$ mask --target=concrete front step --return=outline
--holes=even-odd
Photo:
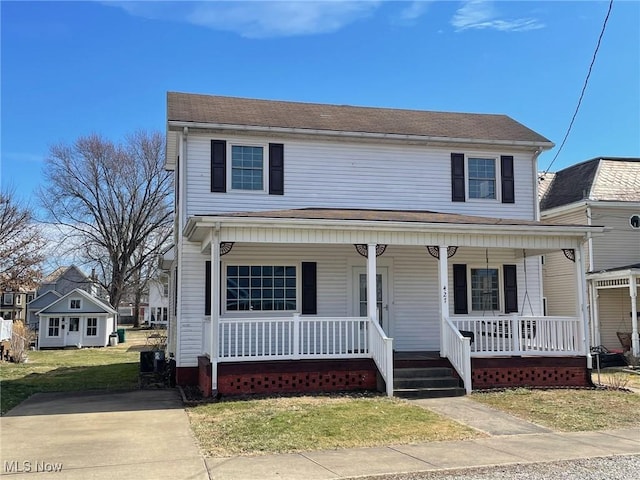
[[[433,398],[456,397],[465,395],[465,389],[460,387],[453,387],[449,388],[408,388],[394,389],[394,396],[402,398],[414,399],[425,398]]]
[[[465,395],[465,390],[460,385],[459,379],[455,377],[452,369],[444,367],[432,367],[430,368],[400,368],[394,370],[394,395],[399,397],[408,398],[434,398],[460,396]]]

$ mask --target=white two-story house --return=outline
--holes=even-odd
[[[198,383],[206,393],[233,394],[382,388],[388,395],[416,387],[401,368],[431,361],[451,366],[464,390],[510,385],[587,385],[589,360],[583,239],[603,232],[602,227],[539,221],[537,193],[537,156],[554,145],[547,139],[505,115],[450,113],[257,100],[169,92],[167,99],[167,169],[175,171],[176,217],[168,350],[175,361],[178,384]],[[563,250],[574,273],[577,315],[551,317],[543,316],[541,254]]]
[[[640,158],[623,158],[597,157],[568,167],[555,173],[543,175],[541,206],[542,219],[560,222],[569,222],[605,225],[609,230],[602,236],[587,238],[583,246],[585,253],[585,263],[590,313],[590,336],[593,347],[603,346],[610,350],[629,350],[636,356],[640,356],[640,343],[638,334],[640,319],[640,299],[638,295],[640,288]],[[552,315],[575,315],[575,285],[571,280],[571,272],[558,252],[546,255],[543,269],[544,293],[548,307],[548,313]]]

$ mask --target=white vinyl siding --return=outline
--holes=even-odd
[[[257,195],[253,192],[232,191],[229,184],[226,193],[211,193],[211,137],[195,133],[188,136],[188,163],[186,199],[186,216],[229,212],[314,207],[337,208],[409,209],[521,219],[535,219],[533,171],[531,153],[520,153],[508,150],[491,152],[470,150],[463,152],[468,156],[487,157],[488,153],[497,159],[501,154],[514,156],[516,204],[503,204],[496,202],[451,202],[451,149],[409,145],[391,145],[379,143],[334,142],[314,140],[304,141],[295,139],[275,138],[269,140],[283,143],[285,147],[284,195]],[[227,142],[233,144],[267,144],[264,138],[224,137]]]
[[[390,245],[384,254],[377,259],[378,266],[388,268],[389,313],[391,322],[391,333],[396,351],[439,351],[439,332],[438,261],[429,255],[426,248]],[[228,265],[269,263],[274,264],[317,262],[317,316],[358,316],[353,279],[354,269],[366,269],[366,259],[358,254],[352,245],[294,245],[238,244],[226,255],[222,256],[222,266]],[[204,275],[205,263],[211,257],[201,254],[198,247],[186,243],[183,259],[188,274],[182,277],[183,293],[178,338],[180,355],[177,359],[178,366],[195,366],[202,349],[202,334],[204,314]],[[488,249],[491,264],[517,264],[519,308],[526,315],[540,315],[542,310],[539,285],[539,257],[528,257],[527,262],[527,283],[521,262],[510,249]],[[485,248],[460,248],[457,254],[449,260],[449,277],[452,283],[452,263],[482,264],[486,254]],[[259,316],[259,312],[222,313],[224,318],[240,318],[248,316]],[[294,312],[282,312],[274,315],[290,316]],[[526,293],[529,301],[525,302]]]
[[[620,267],[640,262],[640,230],[632,228],[629,222],[630,216],[635,213],[640,213],[640,202],[630,203],[629,208],[599,208],[595,206],[591,208],[592,220],[593,225],[604,225],[612,229],[604,235],[593,239],[594,261],[594,270],[599,271],[603,269]]]

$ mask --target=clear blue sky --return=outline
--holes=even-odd
[[[451,2],[362,1],[358,2],[25,2],[0,2],[1,23],[1,184],[11,185],[26,199],[41,182],[42,163],[51,144],[73,142],[76,137],[96,132],[116,141],[135,129],[165,130],[166,91],[176,91],[271,99],[432,110],[507,114],[560,145],[578,100],[608,6],[608,1],[534,2]],[[616,0],[581,108],[571,135],[551,171],[597,156],[640,156],[640,2]],[[540,169],[547,168],[557,148],[540,156]]]

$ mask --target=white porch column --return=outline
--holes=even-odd
[[[220,281],[221,277],[220,272],[220,243],[219,238],[220,236],[219,225],[212,229],[211,256],[211,306],[210,351],[210,357],[212,372],[212,390],[215,394],[217,390],[217,374],[218,342],[220,307]]]
[[[376,253],[376,244],[370,244],[367,245],[367,314],[370,319],[375,322],[378,322],[377,305],[377,271],[376,260],[377,262]]]
[[[439,272],[439,289],[440,336],[440,353],[441,357],[445,357],[447,355],[446,348],[446,344],[444,340],[445,322],[449,315],[449,303],[448,280],[448,246],[440,245],[439,250],[438,270]]]
[[[586,298],[586,277],[584,261],[583,248],[580,242],[575,249],[575,259],[577,291],[576,297],[577,305],[576,311],[581,322],[582,338],[580,339],[582,344],[582,349],[587,357],[588,368],[592,367],[591,363],[592,359],[590,354],[589,343],[589,331]]]
[[[593,345],[596,346],[601,345],[601,339],[599,317],[599,290],[597,287],[597,281],[591,279],[590,283],[591,289],[591,309],[592,331]]]
[[[632,351],[633,355],[637,357],[640,356],[640,345],[638,327],[637,295],[637,287],[636,280],[634,275],[630,275],[629,279],[629,283],[631,302],[631,308],[632,340]]]

